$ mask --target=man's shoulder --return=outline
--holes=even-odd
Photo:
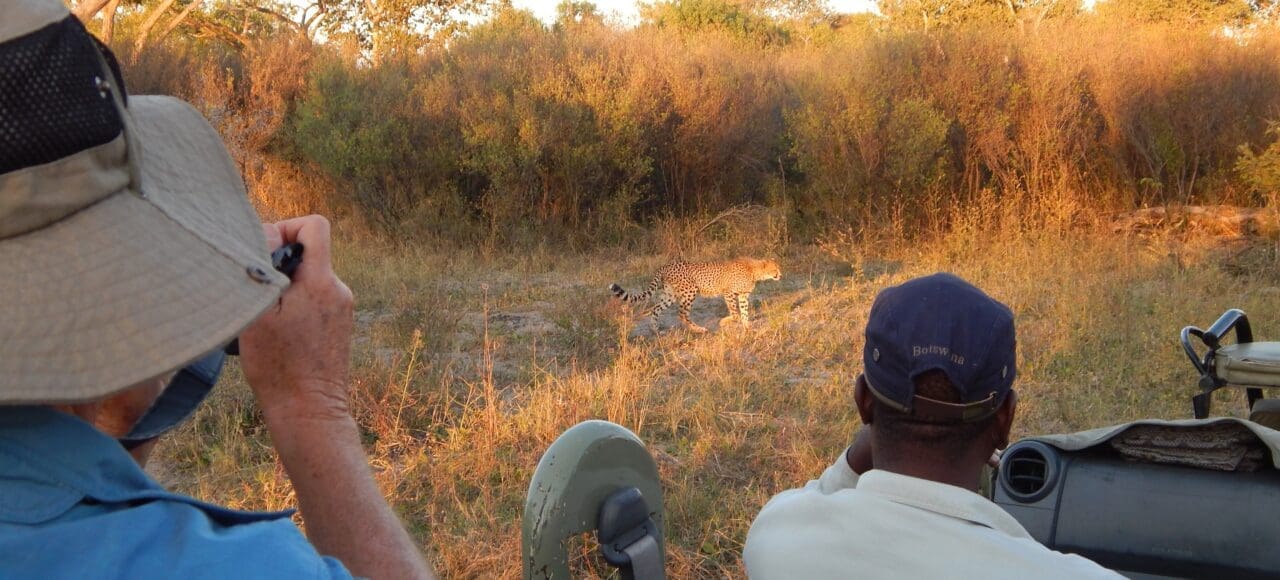
[[[743,557],[748,574],[753,578],[822,577],[847,575],[847,570],[858,570],[859,577],[922,577],[927,576],[1016,578],[1031,575],[1044,578],[1099,577],[1116,578],[1115,574],[1084,558],[1055,552],[1023,535],[1016,535],[959,517],[926,508],[928,502],[904,503],[888,496],[859,488],[849,488],[826,492],[816,484],[779,493],[763,508],[749,530]]]
[[[4,408],[0,407],[0,555],[0,577],[95,577],[105,570],[122,577],[155,578],[184,577],[350,577],[338,562],[319,555],[290,519],[292,512],[253,512],[230,509],[167,491],[147,475],[117,442],[80,420],[43,407]]]
[[[41,521],[21,523],[0,520],[0,553],[24,555],[20,558],[6,558],[0,561],[0,577],[92,577],[92,570],[111,570],[123,576],[141,578],[190,577],[267,577],[350,578],[342,564],[318,554],[289,518],[283,513],[242,512],[159,496],[133,505],[85,501]]]
[[[825,492],[815,480],[805,487],[783,491],[772,497],[756,517],[748,531],[743,557],[748,573],[755,577],[794,577],[798,574],[823,576],[832,554],[846,554],[850,539],[859,535],[866,526],[873,525],[867,518],[875,518],[876,506],[867,504],[868,498],[853,488]]]

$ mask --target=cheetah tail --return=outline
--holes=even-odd
[[[657,275],[652,280],[649,285],[643,292],[635,293],[628,292],[616,283],[610,285],[609,290],[618,298],[627,303],[633,303],[642,301],[650,297],[660,286],[662,282],[662,275]]]

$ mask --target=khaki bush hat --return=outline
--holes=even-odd
[[[176,98],[126,95],[114,58],[58,0],[8,0],[0,20],[0,404],[72,402],[96,399],[174,370],[226,344],[275,301],[289,280],[272,269],[259,219],[248,202],[243,182],[216,132],[194,108]]]

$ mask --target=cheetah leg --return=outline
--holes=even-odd
[[[749,294],[745,293],[737,294],[737,301],[738,311],[743,328],[749,328]]]
[[[659,298],[658,303],[649,307],[649,309],[644,311],[644,316],[651,316],[654,320],[654,324],[658,324],[658,315],[665,311],[677,302],[671,297],[671,294],[664,293]]]
[[[652,329],[655,334],[660,330],[658,319],[658,315],[672,306],[675,302],[670,293],[664,291],[659,297],[658,302],[644,312],[644,317],[649,318]]]
[[[645,311],[644,316],[656,316],[672,306],[675,302],[670,296],[665,294],[661,297],[660,301]]]
[[[679,319],[693,331],[697,333],[704,333],[708,331],[699,325],[691,321],[689,317],[692,305],[696,296],[691,295],[687,296],[682,296],[679,301]]]
[[[735,311],[737,308],[737,294],[731,293],[723,296],[728,312],[726,316],[721,319],[721,325],[731,321],[736,318]]]

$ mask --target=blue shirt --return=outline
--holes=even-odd
[[[120,444],[76,417],[47,408],[0,406],[0,578],[260,578],[352,578],[339,561],[318,554],[289,518],[292,511],[266,513],[236,511],[168,492],[146,475]]]

